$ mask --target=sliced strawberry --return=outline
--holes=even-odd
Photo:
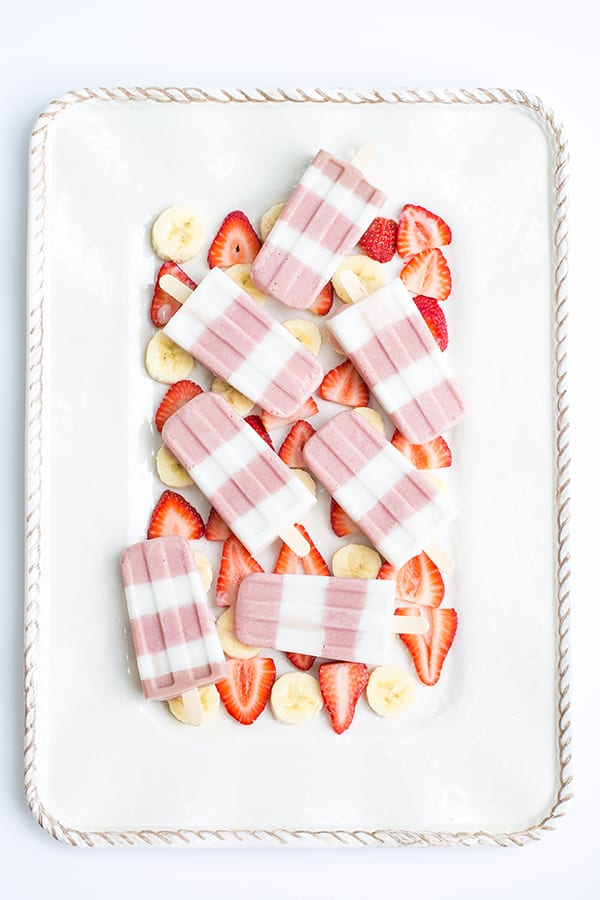
[[[185,379],[174,383],[169,388],[165,394],[155,414],[155,423],[158,431],[161,432],[166,420],[185,404],[194,397],[203,392],[201,387],[194,382]]]
[[[365,689],[369,679],[368,667],[362,663],[338,662],[322,664],[319,669],[319,681],[324,704],[330,714],[333,728],[336,733],[340,734],[349,728],[353,720],[358,700]]]
[[[276,675],[275,661],[271,658],[256,657],[249,659],[230,659],[226,662],[228,673],[227,678],[217,683],[216,686],[227,712],[242,725],[249,725],[253,724],[266,707]]]
[[[245,421],[260,435],[270,448],[274,450],[274,446],[271,438],[264,426],[260,416],[256,415],[250,415],[245,417]]]
[[[312,395],[294,415],[286,418],[274,416],[264,411],[261,414],[261,419],[264,426],[269,432],[291,424],[302,419],[306,419],[311,417],[319,412],[319,408]]]
[[[416,296],[413,299],[438,345],[441,351],[446,351],[448,344],[448,332],[446,318],[442,309],[438,302],[430,297],[422,296]]]
[[[361,238],[358,243],[362,250],[371,258],[381,263],[385,263],[391,260],[396,252],[397,232],[397,223],[393,220],[380,217],[376,217]]]
[[[397,429],[392,436],[391,443],[406,456],[417,469],[434,469],[452,466],[452,454],[449,446],[442,436],[438,436],[430,441],[423,444],[410,444]]]
[[[181,304],[165,291],[160,285],[160,280],[164,274],[169,274],[193,291],[198,285],[174,262],[168,261],[161,266],[158,272],[153,296],[151,304],[150,315],[153,324],[161,329],[180,308]]]
[[[388,562],[384,562],[381,567],[377,576],[378,579],[383,580],[395,580],[397,572],[396,568],[392,564]]]
[[[337,536],[342,537],[353,534],[358,533],[360,529],[350,518],[338,503],[332,497],[330,508],[330,521],[332,529]]]
[[[308,309],[319,316],[325,316],[330,310],[333,303],[333,286],[331,282],[328,282],[317,296],[313,303]]]
[[[452,239],[451,230],[445,221],[435,214],[423,207],[411,204],[406,204],[403,209],[399,221],[397,237],[397,249],[402,258],[407,259],[414,256],[427,249],[438,248],[450,244]]]
[[[447,299],[451,291],[452,283],[451,273],[446,260],[441,251],[437,248],[423,251],[411,259],[404,267],[400,273],[400,277],[408,289],[415,294],[422,295],[442,301]]]
[[[328,566],[325,560],[318,550],[304,526],[296,524],[296,528],[310,545],[309,553],[303,557],[299,557],[284,543],[281,548],[280,552],[276,561],[274,571],[275,574],[296,574],[300,564],[307,575],[317,575],[328,576],[331,574]]]
[[[223,546],[221,561],[216,587],[216,601],[218,606],[229,606],[235,602],[240,584],[244,577],[252,573],[262,573],[264,570],[235,536],[231,535],[225,542]]]
[[[292,468],[303,468],[305,465],[302,452],[304,446],[310,437],[317,433],[311,424],[303,420],[299,420],[293,426],[280,447],[279,455],[283,462]]]
[[[378,578],[384,580],[396,580],[396,586],[395,597],[400,601],[430,608],[438,608],[442,602],[445,594],[445,587],[440,570],[424,551],[410,560],[398,570],[387,562],[383,564],[378,574]]]
[[[232,533],[228,526],[214,508],[211,508],[205,530],[205,538],[210,541],[217,542],[224,542],[230,537]]]
[[[369,401],[369,389],[349,359],[326,373],[319,390],[320,395],[323,399],[352,407],[359,407],[366,406]]]
[[[288,652],[286,655],[292,664],[302,671],[308,671],[313,665],[317,657],[306,654],[301,654],[292,652]]]
[[[242,263],[252,263],[256,257],[261,247],[261,242],[246,215],[238,209],[229,213],[223,221],[208,251],[208,263],[211,268],[216,267],[225,268]]]
[[[396,610],[396,615],[421,615],[429,620],[429,628],[423,635],[415,635],[403,634],[399,635],[411,654],[419,678],[425,685],[435,685],[439,679],[444,661],[453,642],[457,630],[458,618],[456,610],[451,608],[435,609],[424,607],[406,609],[401,608]]]
[[[201,538],[204,532],[204,524],[200,513],[179,494],[170,490],[165,490],[161,495],[152,513],[147,533],[148,539],[174,535],[178,535],[193,540]]]

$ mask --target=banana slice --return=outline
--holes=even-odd
[[[370,294],[387,283],[387,274],[384,265],[364,255],[354,255],[346,258],[332,279],[335,292],[345,303],[352,303],[353,301],[341,282],[339,276],[343,270],[350,270],[356,275],[365,291]]]
[[[192,356],[180,347],[160,330],[154,334],[147,347],[145,358],[145,365],[148,373],[152,379],[165,384],[173,384],[179,380],[186,378],[194,368],[194,360]]]
[[[226,382],[219,378],[215,378],[212,383],[211,390],[220,394],[235,410],[242,418],[248,415],[254,406],[254,402]]]
[[[213,580],[213,569],[211,564],[207,557],[199,551],[193,550],[193,554],[196,566],[199,570],[204,587],[207,592],[209,591]]]
[[[367,407],[357,407],[355,411],[364,417],[364,419],[382,435],[384,434],[384,423],[380,414],[374,409]]]
[[[320,688],[317,679],[305,672],[294,672],[285,674],[275,681],[271,691],[270,703],[273,714],[278,721],[288,724],[296,724],[310,719],[319,712],[323,704]]]
[[[160,259],[178,262],[185,262],[197,255],[201,248],[205,233],[205,224],[203,219],[195,209],[187,205],[176,205],[162,212],[154,223],[152,229],[151,238],[154,249]]]
[[[308,472],[302,469],[298,468],[292,468],[291,470],[303,483],[312,494],[316,497],[317,490],[315,481]]]
[[[247,293],[261,305],[266,301],[267,295],[258,289],[251,276],[251,271],[252,265],[249,263],[240,263],[225,269],[224,272],[231,278]]]
[[[415,685],[408,674],[396,666],[381,666],[374,669],[370,676],[366,690],[367,701],[374,712],[381,716],[387,717],[397,715],[413,701],[415,694]]]
[[[230,607],[217,619],[216,624],[218,634],[220,638],[224,653],[230,657],[238,659],[249,659],[257,656],[260,652],[261,648],[249,646],[242,643],[238,640],[233,631],[234,617],[234,609]]]
[[[211,685],[197,689],[204,716],[207,717],[213,715],[220,705],[220,697],[215,685]],[[185,724],[190,724],[181,697],[177,697],[168,701],[170,711],[177,720]]]
[[[273,206],[266,211],[260,219],[259,228],[259,233],[262,241],[265,241],[286,204],[283,202]]]
[[[159,447],[156,457],[156,463],[157,473],[161,481],[168,487],[183,487],[192,485],[193,481],[188,474],[168,448],[164,444]]]
[[[285,328],[310,352],[317,356],[321,348],[322,340],[321,334],[319,328],[313,323],[307,320],[299,319],[292,319],[283,323]]]
[[[375,550],[364,545],[350,543],[340,548],[334,555],[332,561],[332,567],[333,575],[337,577],[350,577],[372,579],[376,579],[383,561]]]

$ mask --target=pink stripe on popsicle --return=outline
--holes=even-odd
[[[195,571],[195,565],[190,552],[188,542],[181,536],[168,536],[152,541],[147,541],[130,546],[123,553],[121,559],[121,566],[124,585],[141,584],[148,583],[154,580],[177,576]]]
[[[339,160],[326,151],[320,150],[311,164],[334,181],[351,191],[365,202],[377,206],[382,206],[386,199],[385,195],[366,180],[362,172],[350,163],[345,163]]]
[[[393,531],[394,527],[398,524],[402,524],[414,514],[430,502],[435,493],[433,485],[426,484],[423,478],[417,483],[412,476],[407,475],[389,490],[356,524],[375,541],[380,540]]]
[[[414,443],[422,443],[424,431],[434,437],[449,428],[461,419],[464,413],[464,404],[453,380],[445,380],[431,390],[419,395],[411,401],[398,408],[390,417],[408,440]]]
[[[211,495],[211,503],[228,522],[244,515],[269,496],[284,487],[288,483],[287,473],[282,473],[278,465],[279,460],[273,452],[268,450],[260,454],[243,469],[237,472],[234,479],[229,479]]]
[[[181,695],[187,691],[202,684],[214,683],[227,677],[227,668],[225,663],[205,665],[188,670],[184,670],[171,674],[167,674],[153,678],[142,679],[141,683],[145,696],[149,699],[170,699]]]
[[[355,366],[359,367],[365,381],[372,388],[379,382],[391,377],[412,363],[428,355],[432,347],[424,340],[422,334],[415,327],[415,318],[397,320],[393,325],[381,330],[376,337],[370,339],[351,354]]]
[[[239,418],[226,402],[213,393],[207,392],[194,398],[166,421],[162,433],[163,439],[185,468],[189,469],[201,462],[238,434],[240,430]]]
[[[276,640],[279,623],[279,611],[283,597],[283,580],[276,587],[269,575],[264,580],[259,575],[243,580],[238,597],[235,613],[235,632],[239,640],[248,645],[270,648],[275,647]],[[268,592],[268,599],[265,601],[265,587]]]
[[[200,639],[207,633],[212,633],[214,629],[214,619],[208,607],[194,602],[189,605],[165,609],[159,612],[142,616],[131,620],[132,635],[135,649],[138,656],[150,653],[156,653],[169,647]]]
[[[367,586],[357,578],[355,583],[348,583],[348,579],[344,579],[343,592],[339,579],[331,579],[327,587],[325,606],[323,617],[324,639],[322,656],[329,658],[344,660],[351,660],[355,658],[354,653],[361,617],[367,597]]]
[[[339,246],[350,242],[355,243],[355,235],[356,226],[348,217],[317,195],[300,184],[297,189],[298,195],[293,204],[288,204],[290,209],[285,208],[280,217],[297,231],[303,233],[333,254],[337,254]]]

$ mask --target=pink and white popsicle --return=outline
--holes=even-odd
[[[213,392],[206,392],[190,400],[166,421],[162,433],[163,440],[231,529],[252,554],[260,553],[279,536],[301,557],[309,551],[309,545],[293,526],[316,502],[316,498],[255,431],[232,408],[222,397]]]
[[[295,575],[274,575],[262,573],[248,576],[241,582],[235,610],[235,628],[238,639],[250,645],[318,656],[335,660],[355,661],[375,665],[386,663],[389,658],[393,633],[422,633],[427,624],[422,617],[394,617],[395,597],[395,582],[381,580],[316,576]]]
[[[388,441],[354,409],[338,414],[308,440],[303,449],[303,456],[306,464],[343,509],[386,559],[398,568],[423,550],[442,527],[455,517],[456,511],[448,499]]]
[[[218,268],[213,268],[193,292],[183,289],[189,296],[163,329],[166,334],[212,372],[243,393],[269,413],[279,417],[291,416],[299,409],[323,378],[321,364],[294,336],[263,309],[235,282]],[[183,299],[180,285],[172,287],[177,299]],[[176,279],[166,276],[169,280],[166,290]]]
[[[431,440],[457,423],[464,413],[463,401],[444,357],[423,318],[402,281],[397,278],[367,297],[339,312],[328,324],[328,329],[347,354],[383,408],[390,416],[397,428],[409,442],[419,444]]]
[[[385,195],[367,181],[355,165],[340,160],[324,150],[320,150],[305,172],[263,245],[252,267],[252,279],[264,291],[288,306],[302,309],[308,308],[377,215],[386,200]]]

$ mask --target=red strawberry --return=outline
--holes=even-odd
[[[357,702],[367,685],[369,678],[369,672],[367,666],[362,663],[338,662],[322,664],[319,669],[319,682],[324,703],[330,714],[333,728],[336,733],[340,734],[349,728],[354,717]]]
[[[328,282],[318,295],[313,303],[308,309],[319,316],[325,316],[330,310],[333,303],[333,287],[331,282]]]
[[[392,436],[391,443],[410,460],[417,469],[432,469],[448,467],[452,465],[452,454],[449,446],[442,436],[438,436],[430,441],[423,444],[410,444],[397,429]]]
[[[224,521],[215,509],[211,508],[206,525],[205,536],[208,541],[219,542],[224,542],[231,536],[232,532]]]
[[[332,529],[337,536],[342,537],[349,535],[354,534],[359,532],[359,528],[349,517],[339,504],[332,498],[330,506],[330,521]]]
[[[385,580],[396,580],[396,587],[395,596],[400,601],[430,608],[438,608],[442,602],[445,594],[445,587],[440,570],[424,551],[410,560],[397,571],[390,563],[384,563],[379,572],[378,578]]]
[[[399,221],[397,239],[397,248],[401,257],[407,259],[416,255],[424,250],[444,246],[451,243],[452,235],[450,228],[439,216],[420,206],[406,204],[403,209]]]
[[[350,361],[346,360],[326,374],[319,389],[320,396],[324,399],[348,406],[355,407],[367,406],[369,399],[369,389]]]
[[[361,238],[358,243],[362,250],[371,258],[381,263],[385,263],[391,260],[396,252],[397,230],[397,223],[393,220],[380,217],[376,217]]]
[[[309,553],[303,557],[299,557],[284,543],[281,548],[280,552],[276,561],[274,571],[275,574],[296,574],[299,563],[307,575],[321,575],[328,576],[331,574],[326,562],[314,544],[310,536],[304,527],[300,524],[296,524],[296,528],[310,545]]]
[[[411,292],[422,295],[442,301],[447,299],[451,291],[452,283],[451,274],[446,259],[438,248],[424,251],[411,259],[404,267],[400,273],[400,277]]]
[[[271,438],[264,426],[260,416],[256,415],[250,415],[245,417],[245,421],[258,433],[273,451],[275,449]]]
[[[185,404],[194,397],[203,392],[201,387],[197,384],[189,380],[181,380],[171,385],[165,394],[155,414],[155,423],[158,431],[161,432],[166,420]]]
[[[299,420],[293,426],[280,447],[279,455],[283,462],[291,468],[303,468],[305,465],[302,452],[304,446],[310,437],[317,433],[311,424],[303,420]]]
[[[150,316],[153,324],[158,328],[162,328],[179,309],[181,304],[160,287],[160,280],[164,274],[169,274],[193,291],[198,285],[174,262],[168,261],[161,266],[158,273],[151,305]]]
[[[292,664],[302,671],[307,671],[312,667],[317,657],[306,654],[302,654],[291,652],[285,654]]]
[[[319,408],[312,395],[293,416],[282,418],[274,416],[264,411],[261,414],[261,419],[264,426],[268,431],[272,431],[284,426],[289,425],[301,419],[309,418],[319,412]]]
[[[264,570],[235,536],[231,535],[225,542],[223,546],[221,561],[216,587],[216,601],[218,606],[229,606],[235,602],[240,583],[249,573],[262,573]]]
[[[238,209],[229,213],[223,221],[208,251],[208,263],[211,268],[215,267],[226,268],[241,263],[252,263],[256,257],[261,247],[261,242],[246,215]]]
[[[419,678],[425,685],[435,685],[439,679],[444,661],[453,642],[457,628],[458,618],[456,610],[451,608],[435,609],[419,607],[418,612],[413,608],[395,610],[397,615],[421,615],[429,620],[429,629],[425,634],[419,635],[400,634],[400,637],[410,652]]]
[[[204,532],[204,524],[200,513],[179,494],[170,490],[165,490],[161,495],[152,513],[147,533],[148,539],[174,535],[178,535],[193,540],[201,538]]]
[[[276,668],[273,658],[256,658],[247,659],[230,659],[226,662],[228,673],[227,678],[217,683],[216,686],[227,712],[235,719],[243,725],[249,725],[253,724],[266,707],[276,675]]]
[[[448,333],[446,319],[443,310],[437,301],[431,298],[424,296],[416,296],[413,299],[442,352],[447,349],[448,343]]]

